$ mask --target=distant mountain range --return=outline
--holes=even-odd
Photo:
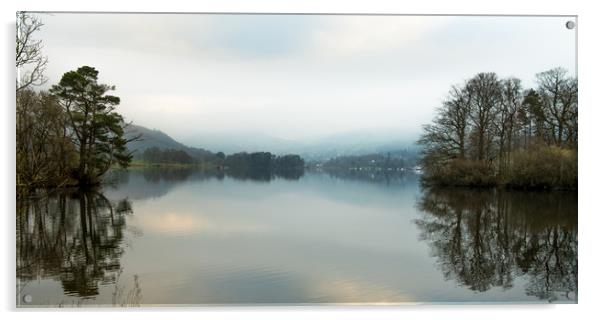
[[[303,159],[321,161],[340,156],[368,154],[403,150],[416,153],[419,149],[414,143],[418,138],[417,134],[408,134],[392,129],[373,129],[371,130],[359,130],[309,139],[303,141],[289,140],[271,136],[263,133],[249,132],[215,133],[204,133],[189,137],[185,140],[188,144],[202,147],[215,151],[221,151],[227,154],[242,151],[269,151],[276,154],[285,154],[292,153],[301,155]]]
[[[186,139],[187,144],[197,146],[192,147],[175,140],[160,130],[155,130],[132,124],[127,129],[127,137],[141,135],[141,140],[129,143],[128,147],[140,154],[149,147],[157,147],[161,149],[169,149],[182,150],[197,158],[209,156],[214,152],[222,152],[229,154],[245,151],[250,152],[267,151],[277,155],[292,154],[299,154],[305,159],[311,161],[322,161],[341,156],[370,154],[390,152],[394,153],[415,154],[419,151],[415,143],[417,137],[388,129],[354,131],[312,139],[302,142],[274,137],[266,134],[249,132],[227,133],[208,133],[192,136]]]

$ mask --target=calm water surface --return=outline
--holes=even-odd
[[[83,305],[128,306],[148,305],[358,303],[550,303],[575,303],[577,299],[577,195],[573,193],[540,193],[452,189],[422,189],[415,175],[344,172],[307,172],[284,177],[267,175],[217,175],[190,169],[148,168],[113,173],[114,184],[94,193],[61,192],[17,203],[17,301],[20,306],[74,306]],[[33,299],[29,304],[22,301],[27,294]]]

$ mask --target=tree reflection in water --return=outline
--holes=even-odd
[[[248,180],[260,182],[269,182],[278,178],[289,180],[299,180],[305,173],[304,168],[258,168],[231,168],[224,170],[209,170],[193,167],[147,167],[140,169],[133,169],[141,172],[145,182],[155,184],[163,182],[170,183],[177,183],[190,180],[199,181],[213,179],[223,180],[226,176],[233,179],[245,181]],[[128,183],[130,172],[122,170],[114,170],[108,173],[108,179],[113,186],[117,186]]]
[[[72,192],[52,195],[17,202],[17,277],[21,283],[40,278],[52,278],[61,282],[65,294],[79,297],[88,298],[98,295],[100,285],[115,283],[120,270],[120,258],[123,252],[124,229],[126,225],[126,216],[132,213],[131,203],[126,199],[113,204],[100,193],[90,192]]]
[[[422,218],[415,221],[421,232],[420,239],[428,243],[446,279],[452,279],[474,291],[486,291],[493,287],[511,288],[515,277],[526,276],[528,283],[526,289],[527,294],[541,299],[556,300],[561,293],[576,300],[577,283],[577,193],[547,193],[517,192],[498,190],[450,189],[426,189],[418,203],[418,207],[424,214]]]

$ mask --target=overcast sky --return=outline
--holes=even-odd
[[[568,18],[530,17],[320,16],[280,15],[209,15],[187,14],[170,15],[118,14],[39,14],[45,24],[38,36],[44,43],[44,51],[50,60],[46,73],[50,83],[57,83],[64,72],[88,65],[99,69],[100,82],[116,85],[115,95],[122,98],[118,111],[134,123],[161,130],[189,144],[192,136],[209,132],[257,132],[287,139],[303,140],[313,137],[363,129],[384,128],[415,135],[430,120],[451,86],[483,71],[493,71],[504,77],[512,75],[523,80],[525,86],[533,86],[535,73],[561,66],[575,74],[575,31],[564,28]]]

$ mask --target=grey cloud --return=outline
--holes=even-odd
[[[401,132],[418,132],[422,124],[429,121],[450,86],[482,71],[494,71],[503,76],[517,76],[532,86],[535,73],[558,66],[574,71],[575,49],[575,33],[564,28],[565,18],[520,17],[391,17],[212,15],[41,14],[40,18],[46,23],[40,35],[50,60],[47,73],[53,83],[65,72],[85,64],[99,68],[101,81],[117,85],[116,94],[122,97],[121,112],[129,119],[143,125],[163,130],[177,138],[189,137],[209,132],[252,131],[288,139],[297,139],[369,128],[394,127]]]

